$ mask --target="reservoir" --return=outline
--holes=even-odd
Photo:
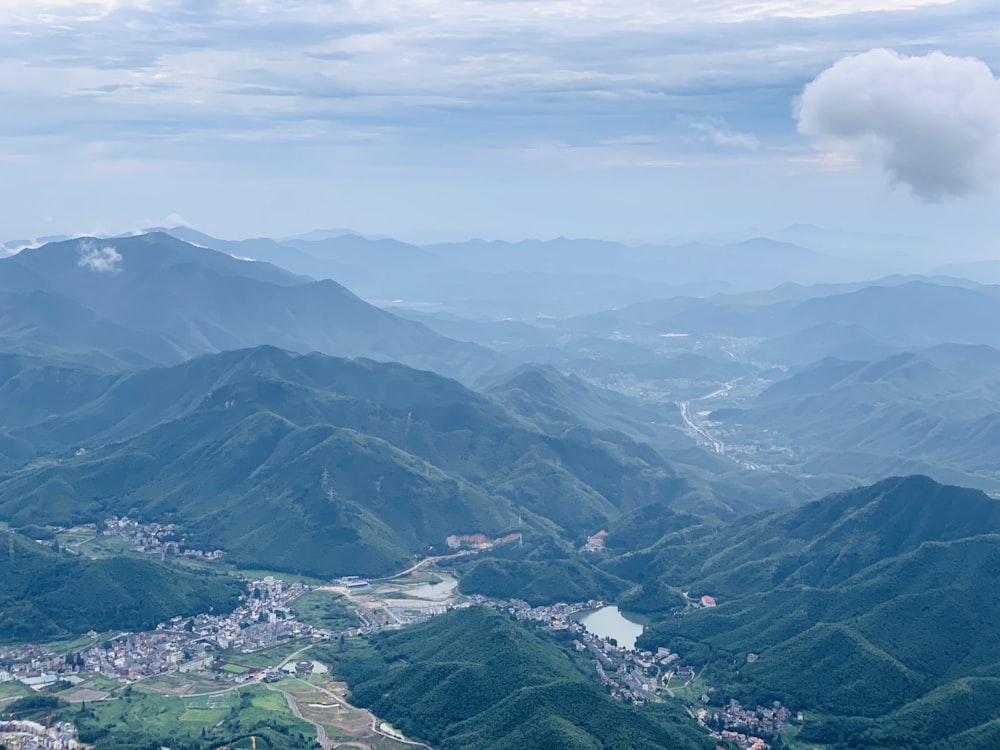
[[[637,638],[644,632],[644,626],[626,618],[616,606],[607,606],[600,609],[587,612],[580,617],[580,621],[588,631],[601,638],[613,638],[622,647],[633,650]]]

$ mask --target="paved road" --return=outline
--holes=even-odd
[[[423,559],[409,568],[399,573],[380,580],[390,580],[410,574],[426,564],[466,556],[471,554],[475,554],[478,550],[464,550],[454,554],[428,557]]]
[[[696,423],[690,416],[690,402],[678,402],[682,418],[687,426],[706,441],[712,445],[714,451],[718,454],[722,455],[725,451],[725,446],[723,442],[715,438]]]
[[[695,422],[691,415],[692,404],[696,402],[727,395],[742,378],[725,383],[723,387],[704,396],[684,402],[677,402],[683,420],[690,429],[712,445],[714,451],[721,455],[725,455],[725,443],[708,433],[705,429]]]

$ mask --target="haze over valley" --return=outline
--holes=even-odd
[[[263,631],[240,647],[223,622],[182,646],[203,668],[247,661],[238,654],[311,633],[314,641],[358,636],[366,646],[347,661],[316,646],[351,689],[352,700],[422,740],[470,748],[539,741],[552,721],[569,722],[555,743],[673,742],[694,747],[705,741],[823,743],[849,730],[856,745],[886,747],[887,735],[862,718],[891,713],[905,735],[947,743],[988,731],[993,714],[979,711],[941,735],[906,724],[919,702],[950,701],[963,680],[989,691],[992,667],[971,648],[958,665],[923,668],[928,653],[906,651],[873,602],[876,595],[903,614],[928,595],[943,604],[922,613],[919,627],[936,627],[954,617],[948,601],[981,585],[955,555],[993,555],[994,500],[968,487],[999,493],[1000,345],[993,322],[1000,311],[1000,287],[957,276],[899,273],[843,262],[841,284],[804,248],[761,239],[706,250],[710,266],[735,256],[734,273],[698,283],[696,265],[686,264],[691,292],[639,272],[643,267],[680,265],[678,250],[568,241],[506,245],[417,246],[349,234],[323,239],[224,241],[185,228],[125,236],[60,239],[0,259],[3,432],[0,444],[0,516],[8,526],[10,581],[24,581],[28,559],[41,578],[89,579],[90,597],[119,599],[122,581],[153,580],[185,561],[176,598],[121,610],[114,621],[63,616],[60,603],[82,596],[62,583],[43,599],[12,587],[0,625],[10,641],[42,640],[112,627],[152,628],[165,614],[199,618],[212,600],[240,624],[237,576],[252,569],[316,582],[293,592],[314,602],[309,609],[251,610],[269,622],[277,610],[297,630]],[[551,703],[555,715],[524,716],[516,733],[492,717],[492,700],[443,724],[415,718],[416,703],[368,699],[364,675],[410,641],[382,640],[381,631],[426,618],[426,610],[393,609],[390,578],[416,564],[427,571],[452,571],[459,582],[432,612],[490,605],[540,629],[536,667],[559,654],[563,606],[576,613],[609,601],[650,624],[632,651],[617,650],[590,635],[575,642],[598,653],[598,671],[526,673],[495,699],[545,687],[561,695],[600,677],[606,688],[572,700],[658,706],[630,741]],[[846,675],[833,684],[795,677],[823,652],[837,653],[853,675],[898,662],[900,687],[858,701]],[[464,630],[500,625],[457,615],[433,619],[426,638],[462,639]],[[129,682],[172,672],[143,662],[135,670],[98,672]],[[375,305],[412,283],[423,289],[423,301]],[[320,582],[362,580],[366,599],[346,588],[338,601]],[[748,653],[767,666],[744,672],[723,665]],[[84,739],[112,745],[79,714]],[[62,551],[36,561],[31,538]],[[335,269],[363,286],[364,298],[335,280]],[[615,288],[636,301],[601,309]],[[752,707],[764,698],[782,708],[771,718]],[[775,262],[775,253],[804,256],[802,267]],[[722,700],[722,719],[694,707]],[[84,572],[79,566],[118,565],[117,573]],[[447,653],[402,656],[429,665]],[[450,715],[451,697],[425,715]],[[475,296],[496,301],[469,315]]]
[[[510,0],[350,3],[309,0],[13,0],[0,7],[0,584],[0,750],[941,750],[1000,747],[1000,210],[1000,63],[994,0],[867,0],[527,3]]]

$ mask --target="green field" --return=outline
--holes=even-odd
[[[682,679],[675,677],[670,681],[671,690],[676,698],[692,702],[698,701],[703,694],[707,693],[712,686],[698,675],[694,680]]]
[[[826,750],[831,746],[817,744],[813,742],[809,742],[799,739],[799,735],[801,731],[801,726],[793,726],[790,730],[782,734],[782,738],[788,750]]]
[[[276,579],[302,583],[308,585],[324,585],[329,584],[328,580],[311,576],[263,569],[241,568],[234,567],[233,571],[245,577],[255,579],[261,579],[270,576]]]
[[[17,681],[0,684],[0,700],[31,695],[34,691]]]
[[[85,680],[84,686],[88,687],[95,690],[110,691],[118,688],[122,685],[118,680],[104,676],[103,674],[82,674],[79,676]]]
[[[246,654],[227,653],[219,656],[223,660],[230,660],[249,667],[261,668],[278,666],[290,656],[296,652],[311,645],[311,639],[298,639],[269,648]]]
[[[79,651],[93,647],[95,644],[99,644],[106,640],[109,640],[120,634],[120,631],[108,631],[99,633],[96,638],[91,638],[84,635],[70,639],[47,641],[45,645],[50,650],[56,653],[67,653]]]
[[[239,705],[239,696],[234,690],[222,693],[205,695],[182,699],[185,711],[180,720],[206,725],[214,725],[224,720],[234,707]]]
[[[89,702],[85,705],[72,705],[57,712],[58,719],[75,722],[81,731],[81,740],[95,744],[97,750],[124,750],[128,748],[158,746],[192,746],[217,747],[226,745],[232,748],[250,747],[250,737],[256,737],[258,750],[311,750],[316,731],[308,724],[294,717],[281,695],[256,686],[183,698],[165,695],[136,687],[123,689],[116,700]]]
[[[91,558],[96,558],[129,553],[130,551],[124,539],[117,536],[105,536],[99,533],[89,532],[63,532],[56,535],[59,546],[65,550]],[[141,555],[141,553],[131,553],[136,555]]]
[[[430,584],[440,583],[443,579],[433,572],[426,572],[416,575],[399,575],[377,580],[381,584],[405,585]]]
[[[252,697],[252,705],[256,708],[276,712],[287,711],[288,709],[286,701],[281,693],[268,690],[264,692],[259,692]]]
[[[296,599],[291,607],[296,618],[302,622],[320,628],[336,632],[361,625],[360,621],[355,611],[348,605],[345,597],[331,592],[321,591],[311,591]]]
[[[241,675],[245,674],[250,670],[246,667],[235,664],[225,664],[221,669],[225,672],[236,675]]]

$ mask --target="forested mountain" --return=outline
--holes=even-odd
[[[219,549],[236,565],[320,576],[388,574],[445,551],[450,534],[523,535],[520,542],[454,561],[460,592],[541,604],[601,598],[651,618],[642,644],[674,648],[718,694],[804,709],[809,717],[797,730],[799,741],[856,747],[991,746],[1000,722],[1000,650],[994,645],[1000,598],[990,593],[1000,569],[1000,504],[979,491],[941,485],[934,479],[1000,489],[1000,350],[998,289],[956,279],[891,277],[876,283],[778,287],[766,292],[660,299],[575,317],[539,315],[548,289],[562,311],[590,310],[602,299],[669,295],[668,265],[642,279],[634,271],[674,251],[575,241],[426,246],[348,236],[229,243],[188,232],[192,244],[164,234],[56,242],[0,260],[0,519],[16,527],[102,522],[111,515],[176,525],[193,548]],[[629,710],[594,689],[593,671],[493,611],[455,613],[335,657],[358,699],[414,735],[452,748],[701,746],[702,736],[665,705]],[[23,537],[0,535],[0,638],[59,637],[88,627],[141,628],[172,614],[230,605],[237,584],[127,557],[89,561],[52,552]],[[805,278],[829,259],[794,246],[759,242],[706,249],[699,262],[746,270],[755,257],[781,258]],[[372,306],[336,282],[302,276],[314,272],[360,284],[365,296],[422,288],[429,298],[394,300],[420,310],[401,317]],[[516,319],[495,319],[514,288],[523,288]],[[891,474],[918,474],[844,492],[828,493]],[[93,606],[64,606],[71,591],[84,591]],[[445,311],[452,304],[476,315],[465,320]],[[715,596],[719,607],[697,608],[701,595]]]
[[[0,292],[0,351],[40,356],[59,361],[84,364],[110,371],[161,364],[173,364],[184,360],[190,353],[178,341],[159,333],[137,330],[99,315],[89,308],[59,294],[35,290],[23,292]]]
[[[826,358],[774,383],[743,408],[722,408],[710,415],[720,430],[748,442],[777,441],[788,449],[787,463],[810,473],[847,473],[864,480],[893,473],[916,471],[932,474],[938,478],[993,490],[1000,488],[1000,350],[984,345],[943,344],[921,350],[907,351],[870,361],[848,361]]]
[[[371,652],[362,656],[334,657],[336,672],[351,684],[351,700],[387,718],[408,734],[454,750],[513,750],[521,748],[648,750],[668,747],[680,750],[714,746],[676,707],[653,706],[642,709],[627,708],[601,691],[589,663],[571,661],[559,647],[511,622],[507,617],[485,608],[453,612],[424,624],[398,632],[386,632],[373,639]]]
[[[123,557],[88,560],[51,550],[30,539],[10,531],[0,531],[0,642],[49,640],[94,630],[149,630],[170,617],[208,612],[225,613],[237,606],[243,586],[232,576],[187,570],[156,561]]]
[[[638,608],[677,607],[677,599],[664,598],[664,590],[714,596],[719,606],[678,617],[662,617],[642,638],[646,646],[667,645],[702,662],[726,689],[751,701],[777,700],[821,714],[803,728],[801,738],[824,744],[841,742],[853,747],[907,748],[916,746],[953,747],[990,740],[1000,712],[985,696],[994,694],[1000,681],[1000,655],[994,635],[1000,604],[993,582],[1000,571],[1000,503],[977,491],[941,485],[923,477],[896,478],[786,511],[768,513],[722,525],[673,530],[646,551],[630,554],[609,565],[610,570],[641,583],[631,597]],[[760,656],[748,665],[747,653]]]
[[[182,524],[193,542],[224,549],[235,561],[323,574],[387,572],[454,533],[503,534],[523,526],[526,532],[582,539],[629,510],[648,504],[665,504],[728,517],[733,511],[693,484],[657,451],[616,431],[578,426],[554,434],[508,411],[500,403],[433,374],[398,365],[291,353],[265,347],[202,357],[174,367],[115,375],[39,370],[27,361],[18,377],[39,395],[67,380],[77,384],[62,396],[62,413],[47,415],[15,409],[7,429],[12,438],[49,457],[0,480],[0,514],[23,523],[99,522],[113,513]],[[16,400],[20,388],[0,396]]]
[[[422,325],[369,305],[332,280],[314,281],[264,263],[244,261],[207,248],[196,247],[160,232],[133,237],[102,240],[87,238],[51,244],[0,260],[0,290],[16,294],[34,294],[31,309],[10,311],[12,333],[38,325],[22,320],[23,315],[74,316],[69,307],[86,307],[76,324],[83,330],[108,357],[121,347],[132,352],[125,362],[134,366],[141,355],[165,365],[201,353],[269,344],[305,353],[316,350],[347,357],[365,356],[398,361],[471,380],[505,367],[503,358],[490,350],[441,337]],[[85,342],[76,342],[72,326],[59,325],[55,346],[77,351]],[[37,353],[38,339],[34,334],[15,339],[7,350]]]

